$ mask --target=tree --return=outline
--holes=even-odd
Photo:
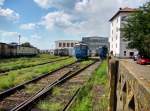
[[[121,30],[123,31],[123,37],[125,41],[128,41],[128,48],[134,48],[138,50],[139,52],[140,53],[144,55],[150,56],[150,2],[146,2],[148,3],[145,3],[142,7],[138,8],[136,12],[128,17],[125,23],[124,22],[124,26]]]
[[[31,47],[32,45],[28,42],[24,42],[26,43],[21,44],[21,46],[26,47]]]

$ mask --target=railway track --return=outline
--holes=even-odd
[[[7,75],[7,72],[12,71],[19,69],[27,68],[37,66],[44,65],[49,63],[53,63],[58,61],[68,59],[70,57],[66,58],[62,58],[64,59],[60,58],[61,59],[53,58],[57,60],[55,60],[46,62],[32,65],[22,67],[10,69],[4,70],[0,70],[0,75]]]
[[[53,87],[56,85],[61,83],[70,78],[81,71],[88,67],[89,65],[85,67],[81,68],[80,69],[80,64],[81,63],[78,62],[65,66],[60,69],[58,69],[49,74],[48,73],[41,76],[25,83],[10,89],[1,93],[0,94],[0,99],[1,97],[0,104],[0,110],[9,111],[9,110],[14,111],[20,111],[24,110],[29,107],[29,105],[36,101],[48,91]]]
[[[86,84],[89,79],[93,76],[91,76],[93,71],[99,66],[99,62],[98,62],[93,65],[92,65],[83,71],[79,73],[73,77],[69,79],[61,84],[54,87],[49,95],[45,97],[46,98],[42,100],[31,109],[30,111],[52,111],[50,110],[55,111],[69,111],[71,106],[74,102],[80,91],[80,88],[81,90],[83,86],[84,88],[84,84]],[[47,108],[49,109],[44,109],[47,107],[42,108],[42,106],[45,106],[48,105]],[[56,107],[53,106],[58,106]]]

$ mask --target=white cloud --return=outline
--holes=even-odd
[[[36,34],[34,34],[30,36],[32,37],[30,38],[37,40],[42,38],[42,37]]]
[[[71,19],[72,19],[70,15],[66,13],[62,12],[53,12],[49,13],[45,16],[41,19],[43,19],[41,23],[43,25],[47,28],[45,29],[49,29],[50,30],[56,26],[61,27],[66,27],[71,25],[72,23],[71,24]]]
[[[61,2],[63,1],[58,0],[57,2],[53,0],[51,0],[51,6],[55,6],[55,8],[61,9],[64,11],[50,12],[42,18],[42,22],[39,23],[42,25],[43,25],[49,30],[55,29],[55,27],[62,29],[64,31],[69,34],[80,34],[78,35],[85,33],[83,34],[89,35],[87,34],[94,35],[107,35],[108,37],[109,29],[109,23],[108,21],[116,10],[117,9],[119,8],[119,2],[115,2],[117,3],[114,5],[114,1],[106,0],[68,0]],[[35,1],[39,1],[39,3],[43,2],[41,1],[43,0],[33,0]],[[74,7],[69,7],[69,3]],[[47,0],[44,0],[46,1],[42,3],[44,4]],[[58,4],[59,3],[61,4]]]
[[[18,39],[18,32],[12,32],[8,31],[0,30],[0,42],[7,42],[5,43],[16,42]]]
[[[69,33],[76,34],[84,36],[91,36],[95,35],[104,36],[109,36],[109,21],[108,21],[114,13],[115,13],[119,6],[118,4],[120,3],[116,2],[115,6],[114,4],[114,1],[106,0],[90,0],[92,1],[87,0],[83,0],[76,3],[75,8],[76,15],[73,16],[77,16],[85,18],[83,20],[72,27],[69,27],[65,29],[65,32]]]
[[[78,11],[85,11],[83,10],[88,8],[86,7],[90,7],[90,1],[88,0],[84,0],[77,2],[75,6],[75,9]]]
[[[71,11],[75,4],[77,0],[33,0],[36,4],[42,8],[47,9],[53,7],[57,8],[62,10]]]
[[[139,7],[139,5],[141,5],[146,2],[150,0],[135,0],[137,1],[133,0],[118,0],[120,7]]]
[[[0,30],[0,42],[6,43],[17,42],[17,44],[19,39],[18,38],[19,33],[17,32],[12,32],[8,31]],[[32,45],[38,46],[39,45],[41,41],[40,42],[41,36],[37,35],[38,34],[34,34],[30,36],[21,35],[21,43],[27,42],[31,42]]]
[[[109,20],[116,12],[120,7],[124,7],[128,6],[132,8],[133,7],[138,6],[146,1],[147,0],[137,0],[135,3],[135,0],[115,0],[117,1],[111,0],[34,0],[39,6],[43,8],[47,8],[54,7],[59,10],[63,10],[64,11],[50,12],[42,18],[42,22],[39,23],[43,25],[50,30],[55,29],[55,27],[62,29],[62,30],[68,34],[88,35],[94,35],[105,36],[109,36]]]
[[[34,0],[35,4],[36,2],[40,7],[45,8],[46,8],[46,9],[50,7],[50,4],[52,4],[52,1],[50,0]]]
[[[0,5],[3,5],[5,1],[6,0],[0,0]]]
[[[38,26],[34,23],[29,23],[25,24],[21,24],[20,27],[21,29],[26,30],[33,30]]]
[[[1,38],[2,37],[18,37],[18,33],[16,32],[12,32],[4,31],[0,31]]]
[[[19,19],[20,17],[20,15],[13,10],[8,8],[4,9],[0,7],[0,15],[1,17],[5,17],[9,20],[15,21]]]

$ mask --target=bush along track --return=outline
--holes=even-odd
[[[105,61],[103,61],[101,65],[99,67],[93,74],[92,78],[86,83],[84,87],[82,87],[77,96],[74,102],[71,106],[68,111],[107,111],[109,99],[108,101],[108,86],[107,69],[107,62]]]
[[[0,108],[5,109],[7,109],[12,108],[18,104],[20,104],[20,102],[27,100],[29,97],[34,95],[42,89],[48,86],[52,83],[59,78],[63,76],[63,77],[67,77],[63,75],[65,74],[69,74],[70,76],[70,71],[75,71],[79,69],[81,69],[89,64],[93,63],[91,62],[93,61],[85,61],[87,62],[83,61],[85,62],[75,63],[69,66],[57,71],[52,74],[50,74],[31,84],[26,84],[25,87],[20,90],[18,90],[14,93],[13,93],[8,97],[4,99],[1,101],[0,102]]]
[[[4,81],[2,82],[0,82],[0,91],[3,91],[9,88],[13,87],[22,83],[26,81],[32,80],[32,79],[41,75],[48,72],[52,72],[52,71],[57,69],[65,65],[75,62],[75,59],[74,58],[70,58],[68,59],[59,61],[51,64],[51,63],[39,66],[32,67],[24,69],[13,71],[8,72],[7,75],[1,76],[0,77],[0,81]]]
[[[12,58],[0,58],[0,64],[3,63],[17,62],[20,61],[31,61],[39,59],[39,60],[43,58],[47,59],[57,57],[59,56],[55,56],[47,54],[38,54],[40,55],[26,57],[22,57]]]
[[[54,57],[51,57],[47,58],[42,58],[38,59],[40,58],[31,60],[30,61],[26,60],[19,60],[16,62],[2,63],[0,65],[0,73],[4,73],[12,70],[15,70],[23,68],[32,67],[34,66],[46,64],[57,60],[65,59],[68,57],[60,57],[62,58]]]

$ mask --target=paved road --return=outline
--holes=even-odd
[[[136,63],[136,62],[131,59],[121,59],[120,62],[121,60],[121,64],[125,66],[128,70],[130,73],[131,74],[140,82],[138,83],[141,83],[148,91],[150,94],[150,65],[140,65]]]
[[[141,65],[136,63],[137,62],[132,59],[125,59],[128,61],[132,63],[134,63],[137,65],[144,66],[148,67],[146,66],[150,67],[150,65]]]

